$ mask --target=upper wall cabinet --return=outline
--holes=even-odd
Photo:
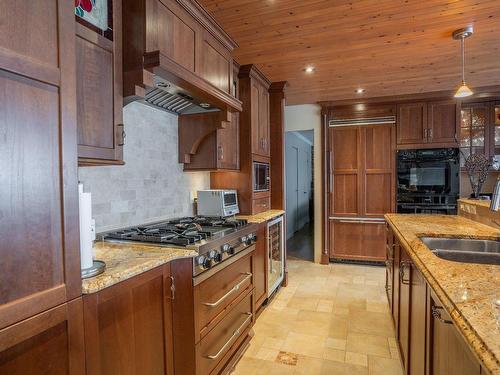
[[[231,52],[237,45],[196,1],[190,0],[123,0],[124,84],[124,97],[129,98],[145,98],[147,102],[150,95],[155,89],[160,88],[156,76],[178,86],[207,103],[224,111],[242,111],[241,102],[232,95],[233,61]]]
[[[244,112],[241,117],[242,127],[251,131],[248,138],[251,142],[251,153],[255,155],[266,157],[270,157],[270,144],[269,140],[270,136],[269,90],[270,84],[269,80],[253,65],[245,65],[240,68],[239,76],[240,80],[239,85],[240,97],[244,104]]]
[[[488,158],[500,154],[500,103],[493,101],[489,102],[463,103],[461,110],[460,135],[461,163],[462,167],[465,161],[463,157],[468,157],[469,155],[478,153],[484,155]]]
[[[76,19],[76,54],[78,145],[79,165],[94,165],[123,164],[123,155],[122,148],[125,136],[123,127],[122,106],[122,47],[121,0],[100,0],[84,5],[80,4],[75,7]]]
[[[457,147],[459,128],[459,107],[455,101],[451,100],[445,100],[443,101],[408,103],[398,105],[397,134],[397,142],[398,148],[424,148],[447,147]]]
[[[12,373],[6,363],[15,357],[28,361],[42,354],[34,348],[33,342],[21,344],[14,350],[4,350],[37,334],[58,320],[63,322],[62,314],[45,319],[43,324],[28,323],[8,333],[3,328],[62,304],[81,295],[80,258],[78,228],[78,214],[75,85],[75,47],[73,2],[50,0],[43,1],[19,0],[15,2],[0,0],[0,113],[0,131],[2,142],[0,149],[0,194],[2,198],[0,234],[2,260],[0,264],[0,332],[0,374]],[[30,348],[29,354],[22,356],[22,350]],[[42,337],[45,342],[50,340],[49,334]],[[40,366],[48,362],[44,359]]]

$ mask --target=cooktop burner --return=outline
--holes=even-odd
[[[231,219],[208,217],[186,217],[142,226],[132,227],[117,231],[108,233],[104,235],[103,239],[112,239],[134,241],[166,244],[182,246],[188,246],[196,243],[200,241],[219,237],[232,232],[236,229],[248,225],[246,220]]]

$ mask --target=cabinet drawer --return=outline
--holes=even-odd
[[[268,197],[264,198],[254,199],[252,202],[252,210],[253,214],[257,214],[269,210],[271,206],[270,201],[270,197]]]
[[[240,295],[235,305],[227,315],[218,323],[216,327],[209,332],[196,346],[197,370],[197,374],[210,374],[219,363],[222,360],[227,357],[238,348],[240,344],[247,334],[248,330],[252,325],[253,316],[252,311],[252,302],[253,290],[248,290],[245,295]],[[217,367],[223,367],[223,363],[222,365]]]
[[[227,309],[232,308],[231,304],[249,288],[253,289],[252,258],[253,252],[226,267],[208,279],[204,281],[195,287],[194,294],[197,327],[197,331],[202,337],[221,319]]]

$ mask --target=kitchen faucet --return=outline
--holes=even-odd
[[[490,205],[490,210],[493,211],[498,211],[500,207],[500,177],[498,177],[495,185],[494,190],[492,197],[492,199]]]

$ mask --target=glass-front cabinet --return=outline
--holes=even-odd
[[[500,102],[484,102],[482,103],[466,103],[462,104],[461,114],[460,135],[461,167],[463,167],[465,160],[469,155],[479,153],[484,155],[491,160],[492,156],[500,154]]]

